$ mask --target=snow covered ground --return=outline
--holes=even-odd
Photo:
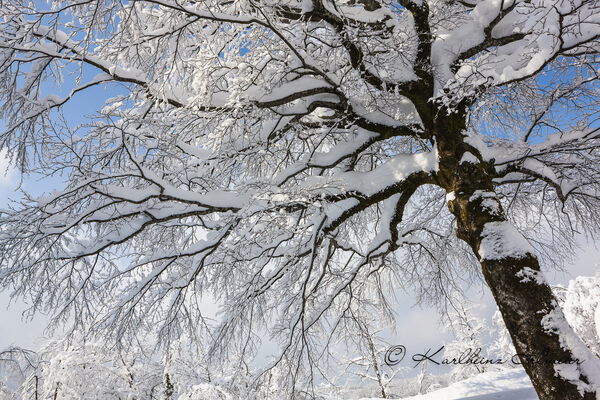
[[[528,377],[523,369],[510,369],[510,370],[487,372],[453,384],[447,387],[423,395],[419,395],[406,398],[402,400],[539,400]]]

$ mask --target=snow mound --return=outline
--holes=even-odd
[[[473,377],[453,384],[449,386],[423,395],[419,395],[406,398],[402,400],[538,400],[537,394],[533,388],[528,377],[523,369],[512,369],[508,370],[486,372]]]

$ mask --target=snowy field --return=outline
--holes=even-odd
[[[512,370],[496,371],[483,373],[463,381],[457,382],[447,387],[423,395],[411,396],[402,400],[539,400],[528,377],[523,369],[510,369]],[[361,400],[376,400],[374,398]]]

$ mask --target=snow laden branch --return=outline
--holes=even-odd
[[[530,361],[542,356],[572,361],[584,353],[567,326],[540,269],[562,262],[575,248],[575,235],[582,232],[596,238],[600,224],[598,59],[600,30],[600,5],[597,1],[555,0],[500,1],[248,0],[89,2],[57,1],[47,4],[8,0],[0,4],[0,114],[4,123],[0,143],[20,170],[34,178],[60,177],[64,182],[43,196],[23,195],[0,213],[0,285],[30,299],[33,309],[55,314],[56,322],[125,343],[148,332],[167,344],[186,330],[193,333],[213,362],[251,363],[264,333],[279,345],[271,364],[254,375],[267,379],[272,367],[285,370],[290,391],[304,390],[323,377],[333,342],[347,337],[350,325],[374,333],[376,321],[390,321],[393,294],[400,288],[414,287],[419,301],[444,305],[465,282],[485,281],[494,295],[518,352],[532,356],[522,361],[541,399],[589,399],[598,391],[593,373],[598,360],[589,358],[585,367],[563,370]],[[83,111],[92,97],[103,104]]]

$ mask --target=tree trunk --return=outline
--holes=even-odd
[[[385,390],[385,386],[380,368],[379,367],[379,357],[377,357],[377,353],[372,339],[369,333],[367,327],[367,334],[368,334],[367,338],[370,355],[371,359],[371,363],[373,367],[380,390],[381,396],[384,400],[388,398],[387,394]]]
[[[466,150],[456,151],[458,147],[456,142],[451,146],[440,144],[440,182],[447,191],[449,209],[457,219],[457,236],[469,244],[481,263],[483,275],[499,308],[521,362],[541,400],[586,400],[596,399],[594,385],[589,385],[591,376],[585,374],[598,360],[584,345],[568,325],[553,293],[541,274],[538,260],[524,237],[507,221],[494,189],[490,171],[493,167],[485,162],[477,164],[459,161]],[[568,347],[560,344],[568,340]]]
[[[549,286],[541,279],[539,264],[535,256],[531,255],[520,259],[507,257],[502,259],[481,261],[484,276],[498,306],[523,366],[528,374],[541,400],[597,399],[593,392],[586,392],[585,397],[580,393],[577,386],[557,375],[557,367],[567,373],[567,369],[574,367],[578,375],[574,380],[580,380],[585,384],[589,384],[588,379],[580,369],[577,355],[561,346],[559,332],[554,333],[545,328],[549,315],[552,315],[553,321],[569,329],[568,325]],[[520,271],[528,271],[526,267],[538,274],[524,274]]]

